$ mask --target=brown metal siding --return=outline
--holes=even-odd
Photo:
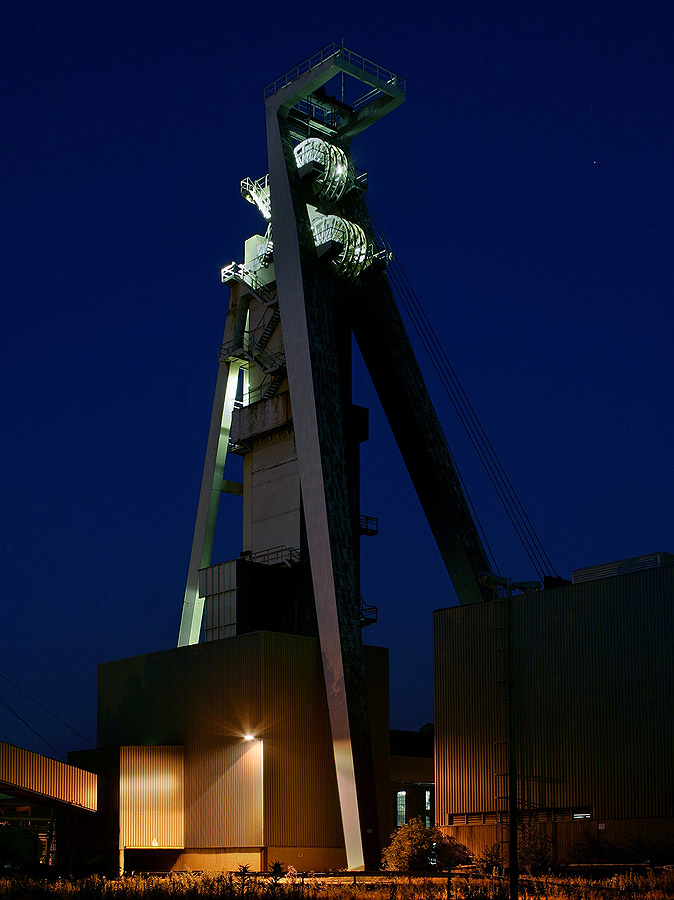
[[[187,847],[212,849],[226,847],[263,847],[263,742],[238,740],[225,742],[192,744],[190,750],[189,783],[190,802],[187,813]]]
[[[97,776],[89,772],[0,741],[0,784],[38,794],[51,799],[93,811],[97,810]]]
[[[448,824],[448,816],[459,812],[496,809],[496,796],[502,791],[496,774],[503,770],[503,760],[497,756],[503,735],[501,727],[503,711],[499,704],[501,690],[494,685],[498,676],[498,656],[494,650],[495,609],[492,604],[484,603],[435,612],[435,752],[436,820],[439,825]]]
[[[671,608],[674,597],[674,567],[667,567],[588,582],[520,599],[514,603],[515,653],[518,674],[516,717],[523,772],[532,777],[533,801],[541,805],[551,798],[556,806],[592,806],[593,817],[614,819],[673,815],[674,779],[671,766],[674,749],[674,619]]]
[[[390,760],[390,781],[398,783],[419,783],[432,784],[434,781],[434,770],[433,759],[429,758],[391,755]]]
[[[140,745],[144,744],[185,745],[189,754],[190,745],[199,741],[223,742],[242,737],[260,718],[260,633],[154,653],[99,666],[98,746]]]
[[[184,848],[184,777],[183,748],[167,746],[122,746],[120,750],[119,812],[120,821],[120,844],[126,848]]]
[[[227,747],[246,746],[242,736],[248,731],[264,741],[264,845],[280,847],[343,847],[332,747],[318,642],[313,638],[258,632],[99,666],[99,746],[155,744],[185,745],[185,847],[224,847],[238,828],[222,809],[231,805],[222,774]]]
[[[262,707],[265,711],[265,844],[276,847],[311,846],[338,847],[343,845],[334,761],[319,646],[316,640],[308,638],[293,638],[280,634],[264,633],[265,663],[262,680]]]
[[[674,752],[674,643],[674,567],[668,567],[574,585],[513,599],[516,729],[524,806],[561,808],[590,807],[593,820],[671,817],[674,812],[674,776],[671,764]],[[495,603],[437,611],[435,616],[436,770],[438,821],[443,824],[451,814],[489,811],[498,808],[492,800],[497,747],[500,740],[497,673]]]

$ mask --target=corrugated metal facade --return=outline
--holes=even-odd
[[[287,635],[265,633],[266,664],[263,669],[261,707],[268,721],[269,739],[265,739],[265,843],[276,847],[311,846],[341,847],[343,841],[330,729],[318,640],[310,638],[294,638],[289,641]]]
[[[97,776],[89,772],[0,741],[0,784],[27,792],[35,793],[54,800],[93,811],[97,810]]]
[[[205,598],[204,635],[206,642],[236,635],[237,607],[236,599],[237,595],[236,560],[199,570],[199,596]]]
[[[184,848],[184,768],[182,747],[153,746],[124,746],[120,748],[119,813],[120,843],[124,848]]]
[[[619,560],[612,562],[574,570],[572,574],[572,581],[575,583],[620,575],[657,567],[674,565],[674,554],[661,552]]]
[[[502,726],[501,692],[496,686],[499,675],[498,656],[494,649],[496,618],[494,604],[485,603],[437,611],[434,616],[435,666],[435,754],[436,821],[440,826],[452,822],[448,817],[456,813],[497,809],[496,797],[502,792],[497,775],[503,768],[499,743],[504,737]]]
[[[263,741],[239,741],[199,743],[191,746],[188,776],[190,801],[186,817],[186,847],[213,849],[225,847],[263,847]]]
[[[309,852],[317,867],[322,859],[333,868],[345,863],[332,745],[319,646],[317,639],[279,633],[257,632],[99,666],[98,746],[143,745],[182,745],[185,749],[185,848],[199,849],[271,847],[285,863],[303,866]],[[375,717],[375,753],[387,753],[388,732],[387,701],[388,689],[387,654],[379,648],[365,648],[368,667],[375,681],[371,696],[379,699]],[[256,740],[247,743],[243,735],[252,734]],[[326,848],[322,856],[315,853],[316,848]]]
[[[591,821],[659,819],[671,835],[674,810],[674,625],[674,567],[663,567],[513,598],[513,628],[515,728],[522,804],[537,820],[572,818],[574,811],[590,811]],[[497,774],[505,772],[502,669],[504,635],[499,604],[489,603],[437,611],[435,615],[436,758],[437,816],[441,826],[493,821],[495,812],[504,806],[496,798],[505,791]]]

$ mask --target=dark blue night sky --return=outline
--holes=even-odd
[[[219,267],[243,254],[243,240],[261,227],[256,211],[239,197],[239,180],[267,172],[263,86],[334,39],[407,78],[408,102],[354,141],[355,163],[370,174],[369,198],[557,571],[568,578],[575,568],[660,550],[674,551],[672,353],[674,274],[672,3],[653,0],[498,0],[430,6],[346,2],[329,6],[195,2],[40,2],[7,0],[0,15],[2,254],[2,525],[0,548],[3,635],[0,671],[94,741],[96,663],[175,646],[228,291],[219,282]],[[379,608],[380,621],[366,639],[390,646],[392,726],[415,729],[432,719],[432,610],[457,602],[370,386],[359,368],[355,400],[371,407],[371,440],[363,447],[363,512],[380,517],[380,535],[363,543],[363,596]],[[421,349],[419,356],[452,448],[502,572],[518,580],[535,577]],[[0,695],[59,750],[79,748],[83,743],[0,679]],[[240,552],[238,500],[224,497],[217,561]],[[0,738],[43,752],[49,748],[0,706]]]

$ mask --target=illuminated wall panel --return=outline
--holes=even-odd
[[[120,751],[120,781],[119,786],[120,844],[126,848],[184,848],[184,771],[183,748],[172,746],[121,746]]]
[[[192,848],[218,848],[227,847],[246,848],[263,846],[263,740],[246,741],[239,739],[234,742],[213,744],[199,744],[189,748],[186,817],[186,846]]]

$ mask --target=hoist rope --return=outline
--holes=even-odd
[[[498,497],[514,530],[540,580],[548,573],[557,574],[494,449],[444,350],[399,261],[395,257],[387,272],[395,293],[436,370],[441,382]],[[390,251],[391,245],[375,215],[370,208],[371,218],[383,246]],[[475,515],[479,531],[484,539],[484,531]],[[475,516],[474,505],[468,501]]]

